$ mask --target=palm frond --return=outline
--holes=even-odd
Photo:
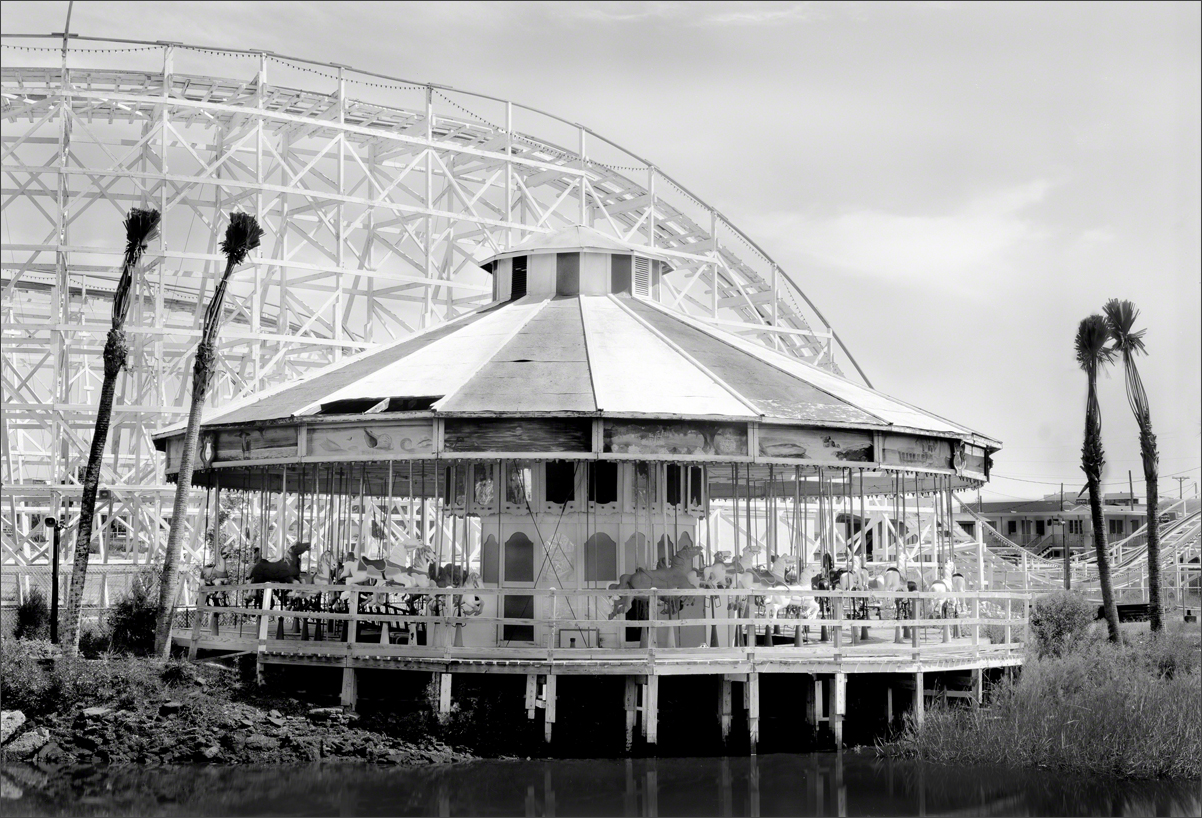
[[[1117,350],[1127,357],[1137,353],[1146,353],[1143,338],[1147,330],[1132,331],[1140,310],[1129,300],[1110,299],[1103,308],[1103,312],[1111,339]]]
[[[126,264],[132,266],[146,248],[146,245],[156,237],[161,217],[158,210],[133,208],[129,212],[124,223],[127,240],[125,251]]]
[[[232,267],[240,265],[251,251],[258,247],[262,236],[264,232],[252,215],[244,212],[235,212],[230,214],[230,220],[225,237],[221,244],[221,250],[226,257],[228,265]]]
[[[1107,344],[1112,339],[1105,318],[1098,313],[1081,320],[1075,339],[1075,349],[1076,359],[1080,367],[1087,372],[1096,371],[1099,365],[1113,363],[1115,359],[1115,349]]]

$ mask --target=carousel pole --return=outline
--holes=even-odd
[[[385,509],[384,522],[380,547],[381,557],[386,553],[391,554],[392,531],[391,527],[394,486],[394,462],[391,458],[388,463],[387,492],[387,499]]]

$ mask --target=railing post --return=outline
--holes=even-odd
[[[351,592],[351,605],[348,611],[350,618],[347,623],[347,644],[357,643],[358,635],[359,614],[362,602],[362,591],[358,590],[356,585],[356,589]]]
[[[656,623],[658,620],[658,590],[652,587],[649,602],[647,636],[647,641],[649,656],[653,659],[657,640]]]
[[[270,611],[272,599],[272,590],[269,584],[265,584],[262,588],[260,604],[256,669],[256,682],[262,685],[263,657],[266,651],[266,640],[269,632],[270,622]]]
[[[557,647],[558,633],[557,619],[558,613],[558,599],[556,595],[556,589],[552,586],[549,590],[550,596],[550,616],[548,650],[548,661],[551,661],[554,649]]]
[[[979,623],[981,611],[981,599],[980,601],[979,590],[972,600],[972,616],[974,621],[972,627],[972,643],[974,650],[974,657],[979,657],[979,635],[980,625]]]
[[[836,624],[832,627],[833,639],[833,646],[837,652],[841,646],[842,624],[841,626],[842,612],[842,598],[837,596],[832,599],[832,617]]]

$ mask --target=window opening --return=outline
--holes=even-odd
[[[545,496],[548,503],[563,505],[575,500],[575,465],[573,461],[548,461],[545,466]]]
[[[527,291],[527,264],[528,258],[525,256],[517,256],[512,259],[511,295],[509,300],[515,300],[526,295]]]

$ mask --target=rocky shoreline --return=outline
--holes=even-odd
[[[172,682],[158,693],[131,702],[129,698],[90,700],[85,696],[72,707],[28,716],[23,712],[4,710],[0,735],[0,782],[4,798],[17,798],[20,792],[62,772],[81,768],[122,765],[140,766],[208,764],[233,765],[277,765],[356,761],[382,765],[416,766],[465,762],[476,757],[431,738],[407,740],[360,726],[358,716],[339,707],[319,707],[293,698],[231,695],[237,688],[232,669],[215,666],[176,665]]]

